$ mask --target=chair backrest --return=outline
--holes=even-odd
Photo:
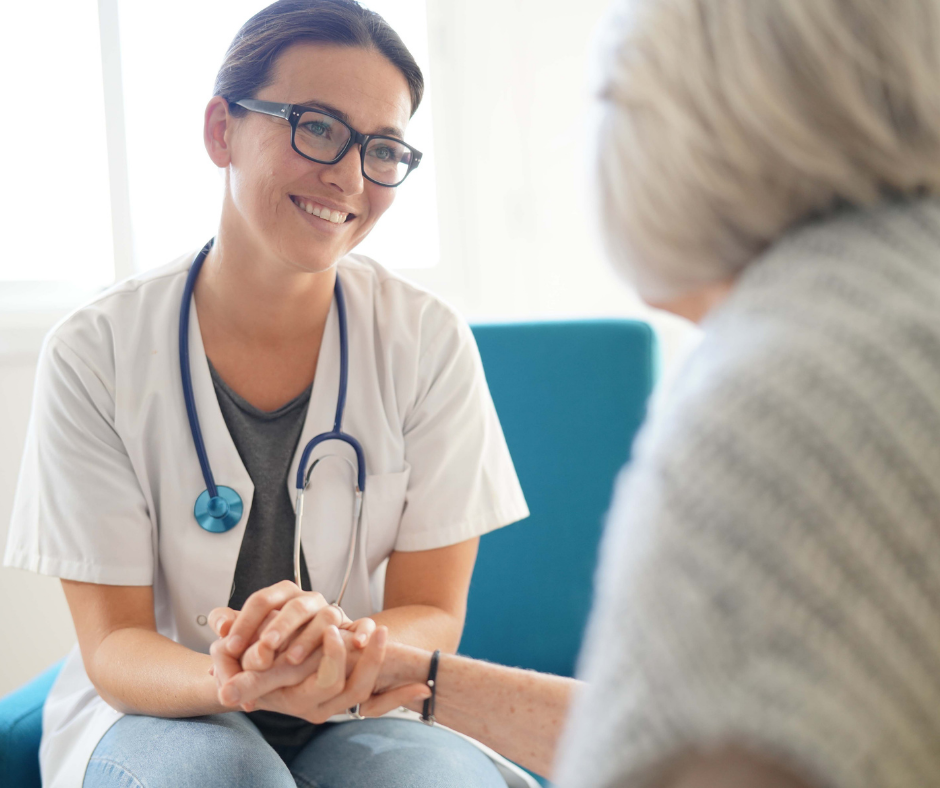
[[[490,388],[531,513],[529,519],[483,536],[471,586],[460,654],[561,675],[572,675],[590,605],[599,539],[617,471],[628,461],[633,440],[644,418],[655,377],[657,354],[654,332],[645,322],[607,320],[485,325],[473,327]]]

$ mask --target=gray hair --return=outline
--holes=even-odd
[[[703,285],[735,276],[788,228],[841,206],[866,206],[886,198],[940,193],[940,0],[628,0],[615,20],[616,39],[604,65],[597,166],[601,218],[609,255],[649,301],[666,301]]]

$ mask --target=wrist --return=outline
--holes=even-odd
[[[386,651],[385,657],[377,681],[377,690],[384,691],[399,686],[416,683],[424,683],[427,679],[431,657],[431,653],[422,649],[394,642],[389,642]]]

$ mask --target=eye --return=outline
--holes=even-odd
[[[379,143],[370,146],[368,152],[370,156],[381,162],[385,162],[396,163],[403,158],[403,151],[401,147],[388,144]]]
[[[324,121],[320,120],[313,121],[308,121],[301,124],[304,131],[314,136],[328,138],[330,137],[331,125]]]

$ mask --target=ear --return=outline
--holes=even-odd
[[[225,169],[231,162],[230,139],[233,119],[229,112],[228,103],[225,98],[216,95],[208,102],[204,116],[204,143],[210,158],[217,167]]]

